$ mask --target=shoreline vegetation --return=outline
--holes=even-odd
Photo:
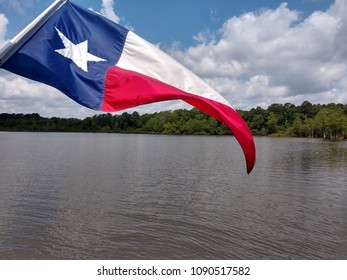
[[[21,131],[44,132],[87,132],[120,133],[155,134],[188,135],[231,135],[229,129],[223,124],[194,108],[190,110],[184,109],[172,110],[140,115],[138,112],[117,114],[99,114],[83,119],[54,117],[50,118],[42,117],[38,113],[28,114],[18,114],[0,113],[0,131]],[[248,111],[238,110],[252,131],[254,136],[271,136],[323,138],[333,141],[347,139],[347,105],[330,103],[325,105],[313,104],[305,100],[301,105],[297,106],[290,103],[280,104],[272,104],[266,109],[258,107]]]

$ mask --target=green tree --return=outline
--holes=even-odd
[[[315,123],[315,127],[317,134],[322,136],[325,139],[335,140],[339,138],[344,138],[347,120],[347,117],[345,116],[342,108],[327,107],[320,110],[314,119]]]
[[[268,114],[267,124],[268,130],[268,134],[273,134],[277,132],[277,125],[278,119],[275,113],[270,111],[269,116]]]

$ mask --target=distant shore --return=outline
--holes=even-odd
[[[117,114],[101,114],[83,119],[54,117],[50,118],[43,117],[36,113],[30,114],[18,114],[0,113],[0,131],[66,132],[88,132],[121,133],[161,134],[178,135],[231,135],[230,130],[223,124],[194,108],[190,110],[182,109],[171,111],[166,111],[140,115],[138,112]],[[347,105],[330,103],[325,105],[318,104],[314,105],[305,100],[299,107],[289,103],[283,104],[273,104],[266,109],[258,107],[248,111],[238,110],[252,131],[254,136],[303,137],[321,138],[331,140],[343,140],[347,138]]]

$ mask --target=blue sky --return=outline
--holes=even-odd
[[[100,13],[131,29],[140,36],[157,45],[201,77],[223,95],[236,109],[249,109],[257,106],[266,107],[274,103],[284,103],[289,102],[298,105],[307,100],[312,103],[347,102],[347,39],[347,0],[298,0],[286,2],[274,0],[265,1],[245,0],[241,1],[221,0],[179,0],[171,1],[149,0],[74,0],[74,2]],[[37,112],[45,116],[72,116],[83,117],[95,114],[95,112],[82,108],[50,88],[18,77],[0,70],[0,112]],[[54,1],[44,0],[0,0],[0,46],[13,37]],[[132,109],[142,112],[176,109],[186,105],[179,102],[166,102],[161,104],[143,106]],[[49,100],[40,103],[40,93],[43,89],[48,92]]]
[[[139,0],[132,0],[128,1],[118,1],[116,7],[122,17],[123,16],[130,25],[135,27],[135,31],[140,35],[145,37],[152,42],[169,45],[176,41],[181,42],[184,47],[194,44],[193,36],[204,30],[209,30],[214,31],[218,30],[225,21],[233,16],[238,16],[244,13],[252,11],[256,11],[262,8],[276,8],[284,1],[273,0],[267,1],[245,0],[240,1],[224,0],[189,0],[163,1],[155,0],[143,1],[144,5],[138,5]],[[323,0],[319,1],[299,0],[294,1],[289,1],[289,8],[298,9],[305,14],[310,13],[318,9],[326,9],[332,1]]]
[[[121,19],[121,23],[132,27],[136,33],[153,43],[168,46],[175,42],[180,42],[184,48],[195,43],[193,37],[200,32],[206,30],[214,31],[218,30],[225,21],[231,17],[240,15],[249,12],[253,12],[268,8],[274,9],[284,2],[288,2],[288,8],[300,11],[304,17],[318,10],[325,10],[335,1],[329,0],[295,0],[289,1],[269,0],[265,1],[247,0],[238,1],[226,0],[177,0],[173,1],[151,0],[114,0],[113,8],[115,12]],[[6,38],[11,39],[54,1],[44,0],[0,0],[0,13],[4,13],[10,21]],[[72,0],[85,7],[91,8],[95,11],[99,11],[102,4],[102,0]]]

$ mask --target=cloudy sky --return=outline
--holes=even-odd
[[[311,102],[324,104],[332,102],[347,104],[347,0],[298,0],[285,2],[273,0],[262,1],[250,0],[237,1],[223,0],[177,0],[173,1],[151,0],[142,1],[134,0],[73,0],[78,4],[91,9],[125,26],[144,38],[157,45],[193,71],[218,91],[237,109],[249,109],[259,106],[265,108],[274,103],[284,103],[288,102],[298,105],[307,100]],[[0,113],[38,113],[43,116],[72,117],[82,118],[93,115],[97,112],[81,107],[53,88],[17,76],[0,69]],[[19,32],[54,1],[44,0],[0,0],[0,47]],[[131,109],[142,113],[190,107],[180,102],[163,102]]]

